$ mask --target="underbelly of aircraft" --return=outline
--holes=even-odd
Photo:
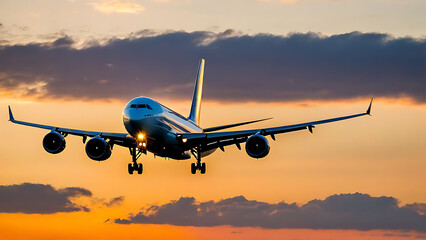
[[[134,120],[125,122],[126,128],[131,135],[136,136],[140,133],[143,133],[146,138],[147,142],[147,150],[157,156],[164,157],[177,160],[186,160],[191,158],[191,154],[190,151],[184,150],[178,145],[180,145],[176,138],[176,133],[182,132],[180,128],[177,128],[177,124],[171,125],[170,120],[166,121],[165,117],[153,117],[139,120]],[[206,156],[211,154],[215,150],[208,150],[210,151],[203,152],[201,156]]]

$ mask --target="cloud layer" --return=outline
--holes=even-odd
[[[302,206],[281,202],[276,204],[272,204],[247,199],[242,196],[226,199],[219,201],[197,202],[191,197],[184,198],[161,205],[153,205],[126,219],[116,219],[114,223],[125,224],[167,224],[181,226],[210,226],[229,225],[237,227],[256,227],[277,229],[282,228],[338,229],[352,229],[363,230],[382,229],[426,231],[426,216],[419,213],[414,205],[398,207],[398,201],[391,197],[372,197],[366,194],[355,193],[335,195],[328,197],[324,200],[313,200]]]
[[[0,47],[0,89],[20,97],[100,99],[119,99],[126,100],[142,95],[154,97],[159,96],[181,99],[190,99],[199,58],[206,58],[205,83],[204,97],[211,100],[230,101],[274,101],[350,99],[362,97],[409,97],[421,103],[426,102],[426,39],[394,38],[386,34],[353,32],[345,34],[327,36],[311,33],[282,36],[266,34],[248,35],[229,30],[222,33],[204,32],[174,32],[158,33],[154,31],[145,30],[123,39],[108,39],[104,45],[94,42],[86,43],[83,49],[74,49],[75,41],[70,36],[64,36],[49,44],[32,44]]]
[[[23,184],[11,185],[0,185],[0,213],[14,213],[37,214],[49,214],[61,212],[73,212],[82,211],[89,212],[90,208],[74,203],[72,200],[79,197],[89,197],[94,202],[110,207],[121,204],[125,197],[117,197],[108,201],[97,199],[92,197],[92,192],[86,189],[77,187],[69,187],[61,189],[54,189],[51,185],[27,183],[21,183]]]

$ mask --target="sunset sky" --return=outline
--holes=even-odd
[[[0,169],[0,239],[337,239],[426,239],[426,7],[426,1],[420,0],[199,0],[40,0],[36,1],[2,0],[0,4]],[[276,135],[276,142],[269,138],[271,150],[266,158],[256,161],[232,145],[204,159],[207,164],[207,174],[190,175],[190,164],[196,160],[183,161],[167,160],[149,154],[140,158],[145,167],[143,175],[128,175],[127,164],[132,160],[128,150],[115,145],[111,158],[103,162],[92,161],[87,157],[81,137],[67,136],[67,148],[58,155],[50,155],[42,148],[42,140],[47,131],[8,123],[7,105],[11,105],[16,119],[63,127],[110,132],[126,132],[120,115],[127,101],[139,96],[150,97],[184,115],[188,115],[199,58],[206,58],[201,128],[270,117],[274,119],[235,129],[273,127],[365,112],[373,96],[372,115],[345,121],[317,126],[312,134],[306,131]]]

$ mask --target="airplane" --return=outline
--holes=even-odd
[[[20,121],[15,119],[9,105],[9,119],[12,123],[50,130],[43,139],[43,147],[48,153],[57,154],[63,151],[66,146],[65,137],[70,134],[82,137],[86,153],[89,158],[96,161],[103,161],[108,159],[111,155],[114,145],[128,148],[132,157],[132,162],[128,164],[128,173],[133,174],[136,170],[139,175],[143,173],[143,165],[137,161],[141,155],[150,152],[157,156],[178,160],[187,160],[194,156],[196,162],[191,164],[191,173],[195,174],[198,170],[203,175],[206,171],[206,165],[202,158],[211,154],[219,148],[223,151],[225,146],[234,145],[241,151],[241,144],[245,142],[245,150],[250,157],[258,159],[266,157],[271,149],[266,136],[271,137],[275,142],[275,135],[302,130],[307,130],[313,134],[313,129],[317,125],[370,115],[373,97],[366,112],[322,120],[290,125],[267,128],[260,128],[248,130],[230,131],[219,131],[226,129],[267,120],[270,118],[207,128],[200,128],[200,116],[205,60],[200,59],[189,116],[185,117],[148,97],[138,97],[131,100],[125,105],[122,114],[123,123],[128,133],[115,133],[72,129]]]

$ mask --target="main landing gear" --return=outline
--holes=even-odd
[[[197,170],[200,170],[201,174],[205,174],[206,170],[206,165],[205,163],[201,163],[197,161],[197,163],[192,163],[191,166],[191,173],[194,174],[195,174]]]
[[[146,153],[146,150],[142,149],[138,149],[133,147],[134,148],[129,148],[130,152],[132,156],[132,162],[134,163],[129,163],[128,166],[128,172],[129,174],[133,174],[134,171],[137,171],[138,174],[142,174],[143,172],[143,167],[142,163],[137,163],[137,159],[141,156],[142,153]]]
[[[205,174],[206,170],[206,163],[201,163],[201,148],[200,146],[191,151],[195,158],[196,158],[197,162],[191,164],[191,173],[194,174],[195,174],[197,170],[199,170],[201,174]]]

